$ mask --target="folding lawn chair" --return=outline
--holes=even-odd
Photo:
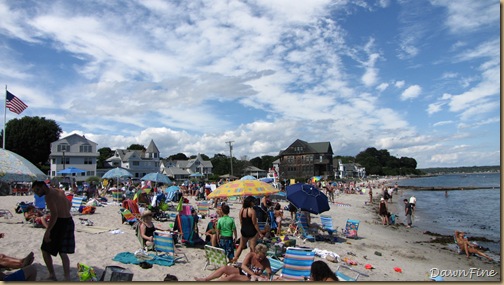
[[[350,238],[358,239],[358,230],[360,222],[359,220],[355,220],[347,219],[345,229],[342,230],[345,237]]]
[[[361,276],[369,277],[370,276],[366,274],[356,270],[352,268],[345,265],[339,265],[336,270],[335,273],[338,278],[339,281],[357,281],[360,275]],[[339,270],[342,268],[344,268],[346,273],[346,271],[348,271],[352,272],[353,274],[357,274],[353,277],[349,276],[349,275],[344,273]]]
[[[285,263],[277,259],[270,257],[268,257],[268,259],[270,263],[271,271],[270,280],[273,280],[274,275],[275,275],[283,268],[284,264]]]
[[[184,215],[178,214],[176,217],[174,227],[174,231],[178,231],[180,234],[180,239],[183,244],[190,247],[199,247],[203,248],[206,242],[195,232],[194,221],[194,217],[191,215]]]
[[[215,247],[209,245],[205,245],[206,262],[205,265],[204,270],[206,269],[208,265],[213,265],[219,268],[228,264],[226,255],[225,250],[221,248]]]
[[[78,213],[81,206],[83,206],[83,202],[87,199],[86,198],[85,196],[73,196],[72,201],[71,212],[76,212]]]
[[[123,222],[127,222],[131,225],[135,224],[138,220],[134,214],[129,210],[128,209],[120,208],[121,217]]]
[[[293,247],[289,247],[286,252],[282,272],[282,279],[288,281],[303,281],[310,277],[311,266],[314,261],[315,253],[311,249],[297,248]]]
[[[162,253],[166,255],[170,255],[170,253],[173,257],[173,261],[175,262],[180,259],[184,257],[188,263],[189,261],[185,253],[186,252],[181,251],[180,249],[176,248],[174,243],[173,238],[170,233],[155,231],[154,234],[154,249],[156,253],[157,256],[159,254],[157,253]],[[184,256],[176,256],[180,254]]]
[[[301,222],[302,221],[298,221],[296,222],[297,226],[297,232],[300,238],[304,241],[309,240],[307,241],[313,242],[315,241],[315,237],[313,235],[309,234],[307,228],[305,228]]]
[[[0,217],[2,217],[6,219],[14,218],[13,217],[13,215],[9,210],[5,209],[0,209]]]
[[[327,231],[331,237],[334,232],[337,232],[337,227],[335,230],[333,226],[333,221],[331,216],[321,215],[320,218],[323,230]]]
[[[201,201],[196,203],[198,208],[198,213],[202,215],[202,218],[206,218],[204,217],[210,214],[209,213],[210,203],[207,201]]]

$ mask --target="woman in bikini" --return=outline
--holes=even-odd
[[[258,225],[255,211],[253,207],[255,198],[249,195],[243,202],[243,206],[239,214],[241,228],[240,231],[241,234],[240,243],[235,256],[232,261],[233,262],[237,261],[242,251],[246,246],[246,245],[249,240],[250,251],[254,252],[257,241],[258,235],[263,238],[263,235],[260,231]]]
[[[248,253],[240,267],[235,267],[231,265],[222,266],[207,277],[203,278],[194,277],[196,281],[210,281],[224,275],[226,275],[218,280],[220,281],[255,281],[259,280],[263,281],[269,280],[271,273],[271,267],[269,261],[266,257],[267,247],[263,244],[259,244],[255,247],[255,251]],[[263,277],[263,271],[266,271],[266,275]]]

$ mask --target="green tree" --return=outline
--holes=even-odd
[[[134,144],[130,145],[127,149],[128,150],[139,150],[144,151],[146,150],[145,146],[138,144]]]
[[[183,153],[177,153],[177,154],[169,156],[168,159],[175,160],[188,160],[188,157]]]
[[[213,168],[212,172],[217,175],[223,175],[229,173],[230,173],[230,162],[229,157],[223,154],[214,154],[214,157],[209,160],[212,162]],[[234,164],[233,167],[234,169]]]
[[[6,132],[6,144],[5,148],[14,152],[24,157],[31,162],[39,167],[48,163],[50,152],[50,147],[51,143],[59,139],[62,131],[59,125],[53,120],[47,119],[44,117],[30,117],[26,116],[20,119],[13,119],[7,122],[5,128]]]
[[[108,147],[105,147],[103,148],[98,149],[99,154],[100,154],[97,161],[97,166],[98,168],[102,168],[106,165],[105,164],[106,159],[110,158],[114,153],[115,152]]]

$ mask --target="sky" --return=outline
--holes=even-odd
[[[310,142],[330,142],[335,155],[354,156],[370,147],[388,150],[392,156],[415,158],[419,168],[500,165],[500,3],[495,0],[379,0],[375,1],[341,0],[170,1],[153,0],[21,1],[0,0],[0,83],[29,106],[20,116],[7,110],[6,120],[28,116],[37,116],[56,121],[63,131],[62,138],[75,132],[97,143],[99,147],[126,148],[132,144],[148,145],[153,139],[164,158],[174,154],[229,154],[229,141],[233,146],[233,156],[239,159],[251,159],[258,156],[276,155],[298,139]]]

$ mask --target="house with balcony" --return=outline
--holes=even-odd
[[[97,143],[91,141],[83,135],[73,134],[58,140],[51,143],[51,152],[49,156],[50,164],[50,172],[49,176],[52,178],[58,176],[58,172],[69,167],[73,167],[81,169],[85,171],[84,173],[67,174],[66,176],[70,176],[76,179],[74,181],[84,181],[88,178],[96,175],[97,161],[99,154],[97,150]]]
[[[298,139],[287,148],[279,152],[279,172],[281,179],[300,178],[309,178],[313,176],[321,176],[328,177],[334,175],[333,166],[333,151],[330,142],[317,142],[311,143]]]
[[[116,149],[114,155],[106,160],[106,164],[111,168],[120,167],[126,169],[133,174],[133,179],[140,179],[145,175],[149,173],[153,173],[160,172],[160,154],[159,150],[153,140],[151,140],[146,150],[136,150],[120,149]]]

